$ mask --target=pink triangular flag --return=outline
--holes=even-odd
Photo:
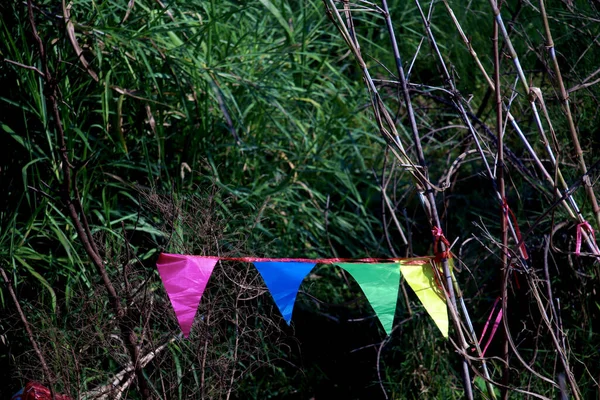
[[[157,262],[157,268],[161,277],[164,286],[173,307],[180,326],[183,333],[186,338],[189,336],[192,324],[201,298],[214,268],[219,259],[217,257],[211,258],[162,253]]]

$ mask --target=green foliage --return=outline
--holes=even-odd
[[[0,170],[0,265],[7,273],[55,377],[55,390],[73,395],[94,392],[127,368],[128,354],[102,280],[86,252],[65,200],[79,198],[76,215],[85,215],[104,263],[144,349],[163,349],[143,367],[146,378],[156,398],[379,398],[385,393],[392,398],[461,398],[461,373],[452,345],[443,340],[411,294],[400,296],[396,332],[380,347],[383,333],[355,282],[335,267],[318,267],[302,286],[292,329],[285,326],[255,271],[244,264],[224,263],[211,279],[189,342],[175,336],[178,329],[154,266],[158,252],[295,257],[351,257],[426,254],[431,250],[430,230],[409,175],[387,152],[371,110],[361,71],[318,0],[200,1],[110,1],[76,0],[68,4],[69,24],[59,3],[42,0],[31,9],[59,95],[58,110],[65,137],[64,149],[44,77],[45,65],[34,36],[26,2],[0,4]],[[455,251],[467,267],[458,275],[479,333],[499,288],[499,251],[492,238],[499,235],[500,219],[481,161],[473,156],[451,171],[452,162],[474,147],[446,93],[435,89],[445,85],[414,3],[393,1],[390,5],[402,56],[412,82],[428,86],[411,88],[432,182],[447,177],[452,186],[438,199],[447,236],[462,239]],[[553,232],[555,296],[562,300],[562,316],[574,356],[586,365],[574,363],[581,388],[591,387],[598,372],[598,337],[592,321],[600,316],[597,265],[571,256],[573,231],[568,224],[553,228],[570,218],[561,208],[543,214],[556,199],[530,163],[521,141],[510,131],[504,141],[512,153],[507,171],[508,199],[524,232],[537,217],[543,216],[527,238],[534,270],[542,270],[544,235]],[[511,1],[502,6],[504,15],[511,17],[515,48],[533,84],[542,88],[559,145],[558,154],[567,183],[580,178],[575,164],[563,111],[555,97],[538,11],[529,4]],[[594,80],[598,12],[592,3],[575,2],[572,7],[557,1],[548,6],[559,59],[569,87]],[[493,135],[493,99],[485,101],[487,86],[440,3],[432,12],[431,25],[462,96],[474,95],[468,110],[482,135],[484,149],[495,154]],[[378,13],[353,13],[369,68],[410,150],[414,151],[402,99],[393,83],[395,67],[385,23]],[[5,285],[0,287],[0,308],[7,317],[0,320],[0,362],[14,366],[15,375],[1,376],[0,397],[10,396],[28,379],[45,380]],[[492,16],[487,3],[450,3],[488,71],[492,70],[490,37]],[[589,86],[570,93],[588,166],[597,161],[597,86]],[[512,328],[529,332],[540,325],[534,301],[514,291],[509,305],[515,309]],[[519,345],[534,367],[545,371],[555,360],[548,343],[534,343],[528,335]],[[543,150],[522,92],[510,108],[539,153]],[[515,81],[511,59],[505,58],[502,82],[508,99]],[[594,220],[581,188],[573,195],[588,220]],[[513,373],[512,385],[525,388],[530,376]],[[532,388],[551,397],[553,389],[534,381]],[[380,183],[385,182],[392,210],[386,207]],[[123,397],[142,398],[133,384]],[[73,174],[70,190],[65,184],[65,170]],[[500,364],[492,364],[495,378],[501,375]],[[485,392],[485,383],[476,377],[475,385]],[[412,240],[405,245],[399,228]],[[63,150],[73,165],[64,165]]]
[[[344,43],[327,31],[327,21],[319,2],[259,2],[245,5],[234,2],[179,2],[163,7],[153,1],[138,1],[130,12],[117,2],[76,1],[69,7],[76,40],[89,64],[89,72],[79,60],[62,21],[62,11],[42,2],[34,8],[35,23],[46,48],[51,72],[57,78],[61,97],[59,112],[82,206],[114,280],[125,270],[131,284],[149,282],[151,293],[159,294],[161,307],[169,307],[152,267],[158,249],[197,252],[316,256],[336,252],[347,255],[386,254],[378,245],[381,227],[368,205],[377,201],[379,190],[369,168],[380,166],[382,140],[373,132],[367,115],[355,113],[364,101],[361,83],[347,78],[342,71],[352,64],[343,58]],[[73,346],[72,332],[93,329],[87,349],[77,381],[56,383],[73,394],[91,390],[121,369],[123,353],[107,336],[112,329],[108,314],[91,323],[105,302],[97,298],[99,279],[86,257],[62,202],[64,192],[59,137],[42,80],[37,73],[14,63],[43,68],[24,4],[3,4],[1,55],[9,61],[0,65],[3,86],[1,127],[7,146],[3,150],[2,179],[9,191],[3,200],[0,257],[4,268],[10,271],[22,302],[33,301],[42,312],[25,309],[39,340],[49,339]],[[178,383],[163,394],[185,398],[199,386],[198,368],[189,346],[169,344],[169,359],[160,372]],[[272,381],[244,372],[254,388],[281,392],[281,386],[294,371],[271,362],[265,367],[282,378]],[[216,328],[225,342],[212,341],[210,352],[217,364],[223,364],[222,354],[230,354],[234,337],[228,323]],[[260,327],[265,355],[280,357],[275,336]],[[154,318],[152,340],[164,340],[165,329],[176,331],[176,325]],[[219,377],[218,369],[207,373],[205,386],[224,391],[228,382],[208,384]],[[18,359],[21,377],[33,377],[25,365],[38,363],[30,357]],[[13,332],[9,345],[13,347],[27,338]],[[109,347],[90,352],[92,338]],[[234,300],[212,287],[220,303]],[[47,348],[51,365],[59,365],[64,354],[55,359]],[[251,302],[250,313],[262,312],[260,304]],[[198,207],[205,194],[213,200]],[[3,290],[3,308],[11,310]],[[62,337],[46,337],[60,328]],[[236,387],[250,386],[236,379]],[[209,294],[202,303],[211,304]],[[240,365],[238,371],[252,367]]]

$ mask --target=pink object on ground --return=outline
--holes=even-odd
[[[27,383],[27,385],[12,397],[11,400],[52,400],[52,395],[50,390],[41,384],[37,382],[32,381]],[[55,400],[72,400],[69,396],[57,394],[55,394]]]

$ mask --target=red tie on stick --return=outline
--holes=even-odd
[[[592,237],[595,243],[596,240],[595,235],[595,231],[587,221],[583,221],[583,222],[577,225],[576,232],[576,245],[575,254],[579,256],[580,255],[582,239],[582,229],[586,229],[592,236]]]
[[[505,216],[508,222],[508,216],[510,216],[513,222],[513,224],[518,241],[520,242],[522,241],[522,237],[517,220],[514,214],[508,205],[506,198],[503,198],[502,201],[503,202],[502,206]],[[529,259],[526,249],[525,244],[521,242],[520,248],[524,259],[527,260]]]
[[[500,307],[492,328],[490,335],[488,339],[482,352],[482,357],[484,357],[487,350],[496,332],[502,318],[503,312],[502,307]],[[493,315],[495,311],[500,298],[497,298],[490,314],[485,325],[482,333],[479,340],[479,344],[481,345],[483,339],[488,328]]]
[[[435,239],[434,244],[434,248],[433,248],[435,256],[435,261],[440,262],[444,259],[452,258],[450,250],[450,243],[445,237],[441,228],[434,226],[432,229],[432,234]],[[439,251],[439,245],[440,241],[445,244],[447,250],[443,251]]]

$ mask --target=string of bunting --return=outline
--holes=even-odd
[[[157,260],[157,268],[184,336],[188,337],[203,294],[215,267],[219,261],[251,262],[260,274],[288,326],[291,321],[294,305],[301,283],[317,264],[333,264],[347,271],[355,280],[361,288],[387,334],[391,334],[397,301],[401,274],[415,293],[444,337],[448,338],[448,316],[445,298],[436,283],[436,275],[433,268],[437,268],[434,257],[380,259],[376,258],[350,259],[334,258],[324,259],[234,257],[199,256],[162,253]]]

